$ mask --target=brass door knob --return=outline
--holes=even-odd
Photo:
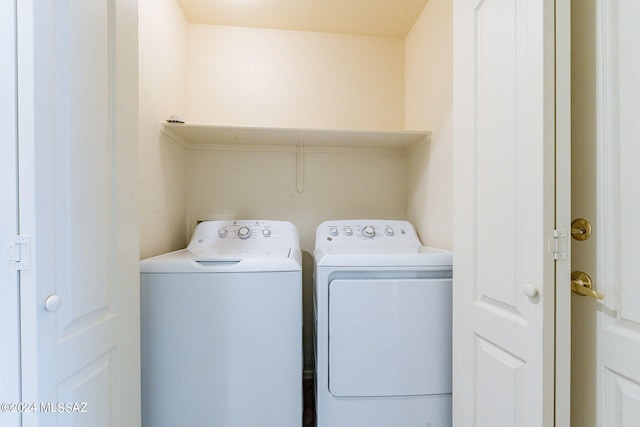
[[[600,300],[604,298],[604,294],[594,290],[592,281],[589,275],[580,271],[576,271],[571,274],[571,290],[575,293],[581,296],[586,296]]]

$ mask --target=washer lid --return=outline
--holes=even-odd
[[[301,254],[297,229],[292,223],[284,221],[244,220],[234,220],[232,221],[205,221],[198,224],[187,248],[141,261],[140,267],[142,273],[187,273],[297,271],[301,270]]]
[[[258,250],[226,249],[214,249],[207,251],[195,252],[185,249],[146,259],[141,261],[140,266],[141,273],[204,273],[227,272],[266,272],[301,271],[301,251],[292,248],[274,247],[265,247]]]
[[[209,250],[199,251],[190,250],[196,260],[203,263],[210,262],[235,261],[246,260],[252,259],[255,260],[265,260],[289,258],[292,249],[287,247],[274,247],[265,246],[261,247],[239,248],[213,248]]]

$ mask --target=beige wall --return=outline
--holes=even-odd
[[[399,39],[293,31],[202,25],[189,25],[189,59],[188,118],[189,122],[235,125],[354,129],[402,129],[404,117],[404,42]]]
[[[432,143],[420,147],[411,154],[408,161],[407,214],[409,220],[413,222],[425,244],[448,249],[452,247],[452,126],[451,118],[452,108],[452,33],[452,0],[430,0],[405,41],[405,129],[426,129],[432,131]]]
[[[248,28],[189,25],[189,48],[188,120],[192,122],[257,126],[364,129],[403,129],[404,69],[404,43],[398,39]],[[194,151],[189,155],[188,212],[190,217],[224,217],[278,219],[293,221],[299,228],[303,249],[312,252],[315,227],[324,220],[339,218],[405,218],[406,158],[401,155],[376,154],[304,153],[304,193],[296,192],[296,154],[289,152],[264,152]]]
[[[171,115],[185,113],[186,109],[187,45],[187,23],[175,0],[139,0],[139,58],[140,180],[140,256],[144,258],[183,247],[186,241],[185,222],[186,215],[187,155],[184,149],[160,134],[160,123]]]
[[[315,229],[321,222],[330,219],[353,218],[404,218],[406,201],[405,156],[384,154],[361,154],[304,153],[304,191],[300,194],[296,189],[296,152],[286,152],[191,151],[189,159],[189,214],[195,218],[210,215],[214,217],[232,214],[241,219],[270,219],[291,221],[298,227],[303,250],[313,253]]]

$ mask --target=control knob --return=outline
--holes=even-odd
[[[244,226],[238,230],[238,237],[241,239],[248,239],[250,236],[251,235],[251,231],[248,227]]]
[[[364,237],[371,238],[375,236],[375,231],[374,227],[370,226],[365,226],[362,230],[362,234]]]
[[[220,238],[222,238],[226,237],[228,233],[226,229],[219,229],[218,233]]]

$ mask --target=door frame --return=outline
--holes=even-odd
[[[21,401],[20,348],[19,272],[16,258],[22,251],[22,256],[27,256],[28,247],[16,244],[16,237],[19,233],[17,193],[17,164],[18,160],[17,153],[18,146],[17,131],[17,77],[16,0],[0,0],[0,39],[3,43],[3,48],[0,52],[0,63],[4,64],[0,69],[0,81],[2,97],[0,97],[0,114],[4,124],[0,129],[0,180],[3,186],[0,201],[0,235],[5,248],[5,258],[0,266],[0,341],[2,348],[0,355],[0,403],[17,403]],[[3,410],[0,414],[0,425],[20,425],[21,416],[20,412],[7,412]]]
[[[555,286],[556,290],[555,301],[555,426],[570,426],[571,400],[571,272],[571,240],[570,236],[571,224],[571,30],[571,2],[567,0],[555,0],[555,75],[556,80],[555,91],[556,136],[555,169],[556,178],[555,187],[555,205],[556,209],[555,228],[561,231],[561,245],[564,240],[566,257],[560,257],[556,263]]]

